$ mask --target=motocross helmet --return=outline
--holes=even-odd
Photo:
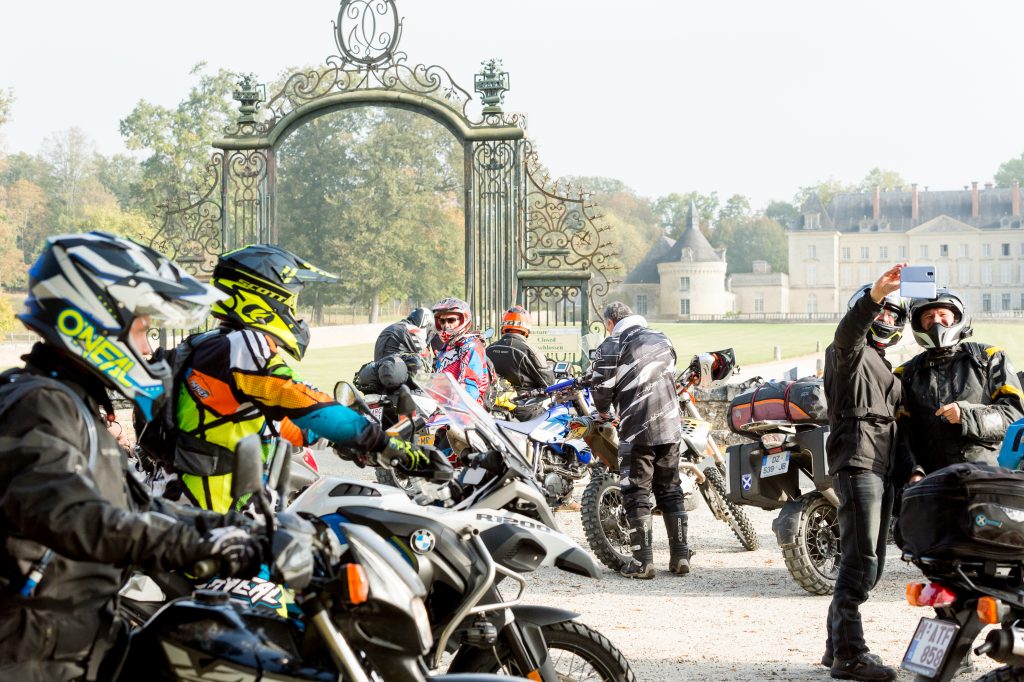
[[[442,343],[448,343],[452,338],[456,338],[469,330],[472,320],[471,311],[467,302],[453,297],[447,297],[435,304],[432,309],[437,334]],[[452,328],[444,328],[439,318],[453,316],[458,316],[461,321]]]
[[[901,338],[908,316],[908,308],[905,300],[899,296],[898,292],[894,292],[887,295],[882,302],[883,309],[891,310],[895,315],[895,323],[890,325],[878,320],[873,321],[867,334],[868,343],[878,349],[883,349],[895,345]],[[865,284],[852,295],[848,303],[848,309],[852,309],[859,299],[869,295],[873,285]]]
[[[131,338],[131,329],[136,319],[149,315],[151,323],[182,329],[197,327],[206,320],[211,305],[225,296],[213,288],[201,283],[176,264],[153,250],[126,238],[102,232],[51,236],[29,272],[28,294],[22,312],[17,316],[27,327],[40,335],[47,344],[68,356],[137,405],[147,420],[152,418],[156,405],[170,388],[172,370],[165,360],[150,362],[145,349],[138,348]]]
[[[423,307],[413,309],[405,319],[408,323],[420,328],[426,333],[432,333],[434,328],[434,316],[430,309]]]
[[[962,299],[954,292],[946,288],[939,288],[934,299],[913,299],[910,306],[910,314],[911,326],[915,339],[920,346],[929,351],[936,351],[953,347],[970,336],[973,331]],[[921,323],[921,316],[927,311],[939,307],[947,308],[953,313],[954,321],[949,327],[935,322],[926,332]]]
[[[513,333],[517,333],[529,338],[532,324],[532,320],[530,315],[523,306],[516,305],[508,309],[504,314],[502,318],[500,329],[500,334]]]
[[[214,270],[212,284],[229,295],[228,299],[215,305],[212,311],[214,316],[226,322],[261,331],[269,335],[286,351],[297,360],[301,360],[309,343],[309,328],[305,321],[297,320],[297,298],[305,284],[313,282],[337,283],[338,277],[319,269],[286,250],[274,245],[261,244],[249,246],[221,255]]]

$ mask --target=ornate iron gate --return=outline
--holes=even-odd
[[[411,65],[397,49],[403,27],[393,0],[342,0],[334,27],[337,54],[327,58],[324,68],[292,74],[279,92],[266,99],[264,89],[250,75],[241,78],[234,96],[240,103],[238,119],[223,139],[215,141],[204,187],[167,211],[153,245],[199,274],[209,274],[219,253],[251,242],[277,242],[275,165],[278,146],[292,129],[324,114],[356,106],[385,106],[409,110],[429,117],[446,127],[463,144],[465,173],[465,290],[480,327],[497,326],[502,310],[514,301],[549,305],[544,293],[551,285],[533,286],[545,278],[531,279],[533,271],[573,271],[576,283],[565,291],[556,318],[586,328],[599,301],[608,293],[610,273],[617,268],[614,253],[594,207],[584,192],[551,187],[525,134],[525,115],[503,112],[501,106],[509,81],[498,60],[486,61],[474,84],[484,107],[475,115],[472,97],[440,66]]]

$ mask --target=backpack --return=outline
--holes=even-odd
[[[176,410],[177,406],[177,398],[184,380],[185,371],[189,366],[192,355],[199,344],[222,332],[218,329],[188,337],[171,350],[160,347],[154,352],[152,360],[156,362],[162,360],[167,361],[171,368],[172,380],[170,392],[166,399],[162,401],[150,421],[146,422],[138,406],[133,411],[133,423],[137,436],[137,443],[140,457],[145,459],[169,472],[174,470],[175,455],[178,448],[179,433]]]

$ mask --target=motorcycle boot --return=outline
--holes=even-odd
[[[664,518],[669,542],[670,553],[669,570],[673,573],[686,576],[690,571],[689,561],[694,553],[688,548],[687,539],[688,513],[684,511],[665,514]]]
[[[652,534],[652,516],[648,514],[635,518],[629,518],[629,540],[633,558],[630,562],[620,569],[620,574],[625,577],[635,579],[650,579],[654,577]]]
[[[865,652],[851,659],[845,659],[835,658],[830,669],[831,678],[840,679],[870,681],[891,681],[897,679],[898,674],[895,669],[884,665],[877,657],[869,653]]]

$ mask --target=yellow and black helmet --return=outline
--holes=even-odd
[[[298,294],[308,282],[338,282],[338,277],[314,266],[286,250],[275,245],[259,244],[249,246],[221,255],[215,268],[212,281],[213,285],[230,296],[227,300],[216,303],[211,311],[214,316],[227,322],[262,331],[273,337],[281,347],[296,359],[302,359],[309,342],[309,329],[304,321],[296,319]]]

